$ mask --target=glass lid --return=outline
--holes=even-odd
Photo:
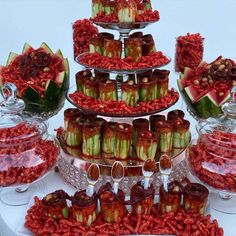
[[[16,86],[12,83],[8,83],[3,86],[1,90],[1,94],[4,100],[0,104],[0,147],[6,146],[19,145],[19,143],[32,142],[41,137],[47,130],[47,125],[39,119],[35,119],[29,116],[24,115],[23,111],[25,107],[25,104],[23,100],[17,98],[17,90]]]

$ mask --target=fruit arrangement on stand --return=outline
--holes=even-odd
[[[9,83],[3,87],[2,94],[5,99],[0,105],[0,149],[0,186],[5,187],[13,185],[28,184],[36,180],[53,167],[57,160],[58,154],[59,152],[58,147],[53,140],[50,140],[50,137],[45,137],[47,130],[47,125],[44,123],[30,117],[24,116],[20,113],[24,108],[24,102],[14,97],[16,87],[13,84]],[[11,92],[11,95],[8,93]]]
[[[69,87],[69,65],[68,60],[64,58],[61,51],[59,50],[54,54],[45,42],[37,49],[32,48],[29,44],[25,43],[22,54],[10,53],[6,65],[0,67],[0,88],[6,83],[11,83],[15,84],[18,90],[18,97],[24,100],[25,104],[25,111],[29,112],[31,115],[35,115],[44,119],[47,119],[58,112],[63,107],[65,99],[65,95]]]
[[[190,124],[182,110],[173,110],[160,114],[175,104],[179,98],[178,92],[169,87],[170,71],[162,68],[172,60],[160,51],[151,34],[144,34],[140,31],[131,34],[131,30],[139,30],[159,20],[159,12],[152,9],[151,0],[92,0],[92,19],[77,20],[73,25],[74,60],[85,68],[76,73],[75,78],[76,85],[69,89],[69,64],[59,49],[55,54],[44,42],[37,50],[26,44],[21,55],[10,53],[6,66],[0,67],[0,84],[4,100],[0,105],[0,186],[6,188],[10,186],[17,187],[20,194],[26,190],[21,188],[41,179],[56,164],[60,149],[60,156],[57,163],[60,174],[69,183],[79,190],[72,197],[63,190],[58,190],[47,195],[41,199],[36,196],[34,205],[27,211],[25,227],[36,235],[127,235],[131,234],[206,235],[223,235],[223,229],[219,227],[217,221],[205,214],[208,203],[209,190],[232,195],[236,193],[236,175],[235,171],[236,145],[235,123],[236,113],[236,63],[232,60],[221,56],[209,64],[203,61],[204,39],[199,33],[179,36],[176,43],[175,70],[181,74],[177,81],[180,92],[186,103],[190,114],[199,120],[197,141],[191,141]],[[76,107],[64,110],[64,126],[56,130],[57,142],[47,136],[47,126],[40,118],[47,119],[58,112],[64,104],[65,98]],[[94,24],[106,29],[117,30],[120,35],[119,39],[109,32],[100,32]],[[189,171],[199,183],[191,183],[186,177]],[[2,202],[7,202],[4,193],[3,189],[0,195]]]

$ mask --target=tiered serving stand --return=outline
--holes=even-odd
[[[58,137],[61,148],[61,156],[58,163],[59,171],[65,180],[78,189],[84,189],[87,185],[87,175],[86,170],[91,163],[95,163],[99,165],[101,173],[100,180],[96,186],[97,190],[102,185],[111,180],[110,174],[112,165],[115,161],[114,159],[106,159],[102,158],[100,159],[84,158],[80,155],[73,152],[73,149],[65,145],[62,135]],[[149,112],[136,114],[125,114],[99,113],[92,110],[85,109],[76,104],[70,99],[69,94],[75,92],[75,86],[68,90],[67,98],[69,102],[85,113],[94,114],[106,117],[106,120],[111,121],[131,123],[133,119],[142,116],[148,116],[155,113],[159,113],[174,105],[174,103],[167,107]],[[143,162],[135,160],[130,160],[126,161],[122,161],[125,169],[125,176],[120,184],[120,188],[128,195],[131,187],[142,178],[142,168]],[[84,54],[81,54],[76,58],[76,62],[88,69],[95,69],[101,72],[105,72],[118,75],[113,79],[117,79],[118,89],[118,98],[122,97],[119,90],[121,82],[126,81],[129,74],[135,75],[150,70],[159,68],[165,66],[165,65],[150,68],[146,68],[131,70],[112,70],[105,68],[97,68],[86,66],[79,61]],[[130,24],[113,23],[109,23],[93,22],[104,29],[117,30],[124,45],[124,39],[128,38],[130,31],[135,30],[142,29],[155,22],[129,23]],[[183,161],[185,157],[185,149],[176,149],[169,153],[173,161],[173,171],[170,179],[184,180],[186,173],[185,162]],[[160,173],[155,173],[153,178],[156,190],[159,189],[160,183]],[[161,154],[157,154],[155,159],[158,167],[159,159]],[[124,53],[124,46],[123,48],[123,55]]]

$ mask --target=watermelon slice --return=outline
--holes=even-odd
[[[25,110],[29,112],[36,113],[40,116],[45,116],[45,113],[52,113],[62,107],[62,103],[64,103],[66,93],[69,87],[69,64],[68,59],[64,58],[60,49],[54,54],[53,52],[45,42],[41,44],[40,48],[35,49],[27,43],[25,42],[21,56],[11,52],[7,60],[6,66],[0,66],[0,87],[2,87],[4,83],[10,82],[14,83],[18,89],[18,96],[24,100],[26,104]]]
[[[185,68],[184,72],[177,81],[178,86],[181,94],[190,110],[198,117],[204,119],[217,116],[222,113],[221,107],[224,103],[230,99],[230,90],[235,81],[231,76],[227,74],[231,67],[235,66],[235,64],[232,60],[228,59],[223,59],[220,57],[212,63],[208,64],[204,62],[195,70],[189,68]],[[220,75],[223,77],[217,76],[215,75]]]

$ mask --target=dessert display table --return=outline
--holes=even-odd
[[[61,48],[65,56],[69,58],[71,78],[70,76],[71,86],[75,86],[75,80],[74,75],[82,68],[73,60],[72,35],[72,30],[71,23],[78,19],[86,18],[91,15],[91,1],[73,0],[68,1],[64,0],[58,1],[54,0],[48,1],[9,0],[7,1],[0,1],[0,8],[4,9],[0,17],[0,23],[2,42],[0,46],[0,64],[4,64],[9,51],[20,51],[21,48],[25,41],[35,46],[46,40],[52,46],[53,50]],[[234,11],[236,3],[231,0],[222,1],[216,0],[214,2],[201,0],[194,2],[183,0],[168,1],[160,0],[158,1],[153,1],[153,8],[159,10],[161,14],[161,21],[156,24],[152,24],[142,32],[146,33],[152,33],[154,38],[158,42],[157,47],[162,50],[173,59],[174,57],[176,37],[184,34],[188,32],[200,32],[206,38],[205,45],[204,59],[211,62],[216,56],[221,55],[228,58],[235,58],[236,52],[235,44],[236,32],[233,28],[232,23],[236,21],[236,17]],[[13,236],[18,235],[17,230],[24,225],[27,205],[19,206],[8,206],[0,201],[0,236]],[[208,206],[207,213],[211,214],[212,218],[217,220],[219,224],[224,230],[224,236],[236,236],[236,215],[225,214],[218,212]],[[77,190],[67,183],[66,183],[58,173],[53,171],[42,180],[47,184],[42,195],[61,189],[72,195]],[[63,125],[63,111],[72,106],[67,100],[64,107],[56,116],[49,120],[49,133],[55,135],[55,129]],[[196,121],[188,114],[182,98],[178,99],[180,100],[170,109],[181,109],[186,113],[187,117],[191,124],[192,137],[194,138]],[[170,83],[170,87],[178,90],[177,84],[178,74],[173,71],[174,65],[173,61],[164,68],[171,70]],[[218,17],[224,15],[228,17]],[[127,122],[127,118],[122,120]],[[222,32],[219,34],[219,28]],[[35,14],[39,12],[42,14]]]

